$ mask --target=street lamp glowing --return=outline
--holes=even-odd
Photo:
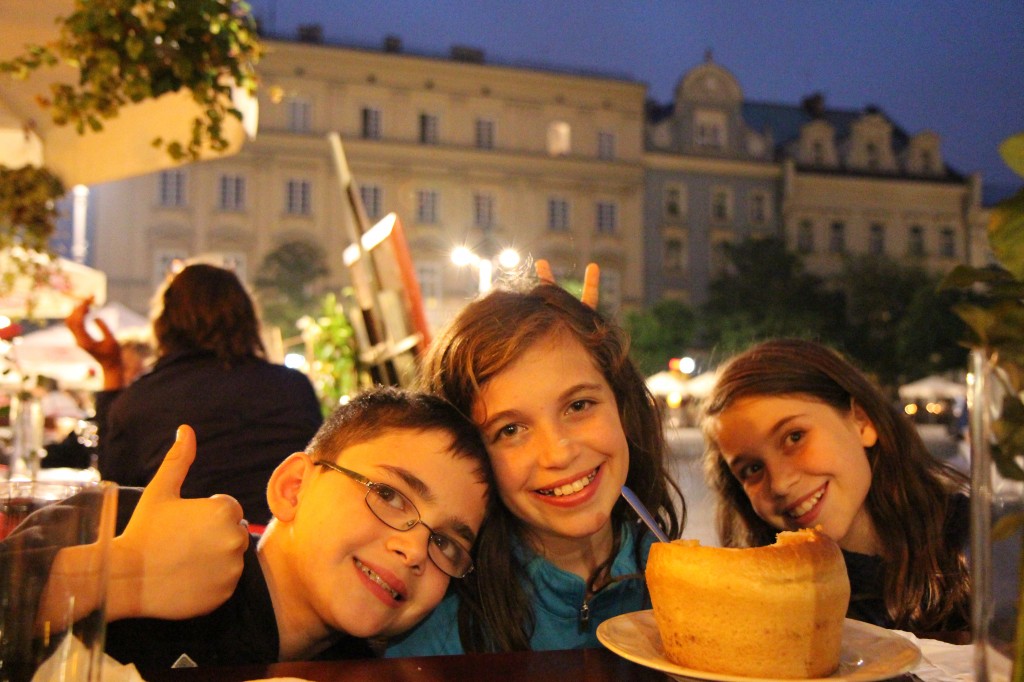
[[[479,257],[475,254],[467,247],[463,246],[460,246],[453,249],[451,253],[451,259],[454,264],[460,267],[472,264],[476,264],[480,261]]]
[[[511,269],[515,268],[520,264],[521,258],[519,253],[514,248],[507,248],[502,250],[498,256],[498,264],[505,269]]]

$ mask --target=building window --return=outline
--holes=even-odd
[[[867,168],[870,170],[878,170],[880,166],[880,157],[879,150],[876,144],[870,141],[866,146],[866,158]]]
[[[614,234],[617,230],[617,205],[613,202],[597,202],[596,207],[596,229],[599,234]]]
[[[246,185],[244,176],[236,175],[221,175],[219,182],[219,189],[218,206],[221,211],[244,211],[246,200],[245,191]]]
[[[684,219],[686,214],[686,194],[683,186],[673,185],[667,185],[663,191],[663,214],[666,220],[675,221]]]
[[[812,145],[812,160],[814,165],[819,166],[825,165],[825,161],[824,144],[819,140],[815,140]]]
[[[169,170],[160,173],[159,182],[159,205],[163,207],[182,207],[186,205],[186,181],[185,172],[181,170]]]
[[[294,97],[289,99],[288,106],[288,131],[296,133],[305,133],[311,131],[311,116],[312,106],[310,101],[304,98]]]
[[[751,195],[750,214],[750,223],[757,225],[762,225],[766,223],[768,218],[768,196],[763,192],[756,192]]]
[[[417,190],[417,206],[416,210],[417,222],[425,224],[435,224],[437,221],[437,213],[438,195],[436,191],[432,190]]]
[[[799,223],[797,233],[797,249],[799,253],[806,254],[814,253],[814,228],[813,223],[809,220],[804,220]]]
[[[475,193],[473,198],[474,202],[474,226],[481,229],[488,230],[492,228],[494,224],[494,199],[492,195],[484,193]]]
[[[870,255],[883,255],[885,252],[885,230],[884,225],[877,223],[872,223],[869,229],[869,240],[868,251]]]
[[[477,119],[475,125],[475,144],[477,148],[484,149],[494,149],[495,126],[494,121],[487,119]]]
[[[361,135],[363,139],[380,139],[382,134],[381,113],[378,109],[366,107],[362,109],[362,122]]]
[[[947,258],[953,258],[956,256],[955,235],[953,228],[945,227],[940,231],[940,239],[939,252],[942,257]]]
[[[924,231],[923,226],[915,225],[910,228],[908,247],[908,253],[913,256],[925,256]]]
[[[729,190],[723,189],[716,189],[712,191],[711,204],[711,216],[713,221],[720,222],[724,222],[729,220],[731,215],[731,203]]]
[[[419,117],[419,142],[422,144],[428,144],[433,145],[438,143],[438,120],[437,116],[425,113],[421,113]]]
[[[286,190],[286,213],[293,215],[311,215],[311,182],[307,180],[290,179],[287,183]]]
[[[684,262],[684,252],[682,240],[677,239],[669,239],[665,241],[662,261],[664,271],[668,273],[678,273],[683,270]]]
[[[845,253],[846,249],[845,238],[845,224],[840,221],[831,222],[829,233],[829,252],[833,254],[840,254]]]
[[[442,269],[438,263],[433,261],[417,261],[414,266],[415,272],[423,300],[427,306],[433,307],[437,306],[442,296]]]
[[[361,200],[363,204],[367,217],[374,220],[378,220],[381,216],[382,208],[382,190],[380,186],[376,185],[361,185],[359,190]]]
[[[549,155],[554,156],[561,156],[571,154],[571,127],[567,122],[561,121],[555,121],[549,124],[547,136],[547,147]]]
[[[548,199],[548,229],[551,231],[564,232],[569,230],[569,204],[565,199],[555,198]]]
[[[932,153],[928,150],[921,150],[921,164],[922,172],[926,174],[932,173],[934,164]]]
[[[611,160],[615,158],[615,143],[616,141],[614,133],[604,131],[598,132],[597,143],[597,154],[599,159],[606,160]]]
[[[694,118],[694,141],[697,146],[712,149],[720,149],[725,147],[726,141],[726,116],[724,112],[718,111],[696,111]]]
[[[168,276],[177,272],[184,264],[188,257],[188,253],[184,250],[168,249],[155,251],[153,258],[153,282],[155,287],[159,287],[165,281]]]

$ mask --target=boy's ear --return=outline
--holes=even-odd
[[[852,400],[852,412],[859,429],[860,437],[862,446],[866,448],[874,446],[878,439],[877,429],[863,408],[856,402]]]
[[[298,505],[303,482],[308,479],[310,474],[315,467],[311,458],[305,453],[299,452],[291,455],[287,458],[275,469],[270,478],[267,491],[268,506],[275,519],[284,522],[290,522],[294,517]]]

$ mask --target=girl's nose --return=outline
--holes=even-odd
[[[784,497],[792,488],[801,475],[798,468],[784,458],[780,458],[779,460],[766,465],[768,475],[769,489],[772,495],[776,497]]]
[[[543,444],[540,448],[539,459],[541,465],[548,468],[563,468],[573,461],[576,455],[577,446],[574,440],[566,433],[556,430],[552,430],[546,434]]]

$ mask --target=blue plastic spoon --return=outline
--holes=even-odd
[[[665,542],[670,542],[669,538],[659,526],[651,514],[639,499],[634,492],[624,485],[621,490],[622,495],[643,521],[660,541]]]

